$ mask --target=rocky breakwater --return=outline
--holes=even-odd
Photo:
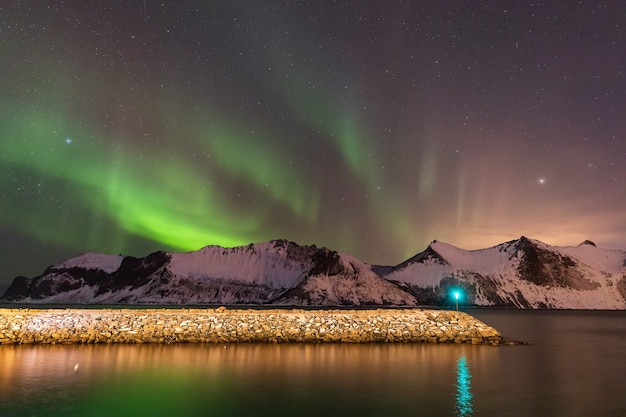
[[[409,342],[486,344],[499,345],[503,339],[498,331],[464,312],[410,309],[404,310],[284,310],[228,309],[221,307],[216,309],[167,309],[117,310],[51,309],[45,310],[23,309],[0,309],[0,344],[139,343],[236,343],[240,342],[301,343],[332,343]]]

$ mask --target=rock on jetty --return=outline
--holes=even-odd
[[[252,342],[288,343],[338,343],[403,342],[499,344],[503,341],[498,331],[464,312],[412,309],[338,310],[228,309],[220,307],[216,309],[105,309],[49,309],[45,310],[25,309],[0,309],[0,344],[143,343],[229,343]]]

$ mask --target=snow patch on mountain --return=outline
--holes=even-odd
[[[292,260],[288,255],[289,242],[279,241],[270,242],[232,248],[224,248],[217,246],[208,246],[194,252],[171,254],[170,270],[174,276],[187,279],[205,279],[209,278],[224,281],[245,283],[253,285],[262,285],[271,288],[290,288],[297,284],[303,275],[311,266],[310,260],[306,258]]]
[[[231,248],[208,246],[194,252],[182,253],[155,252],[142,258],[127,257],[89,252],[49,267],[39,276],[33,278],[17,277],[1,299],[6,302],[46,303],[221,304],[350,305],[451,305],[451,289],[463,290],[462,304],[527,308],[626,309],[626,252],[599,248],[587,241],[577,247],[554,247],[536,240],[523,237],[490,248],[468,251],[443,242],[434,241],[422,252],[395,266],[373,266],[365,264],[351,255],[313,246],[302,246],[284,239]]]
[[[69,259],[58,264],[53,265],[53,269],[67,269],[72,268],[95,269],[99,269],[107,273],[112,273],[119,269],[122,262],[125,257],[121,255],[114,255],[92,252],[88,252]]]
[[[314,271],[293,289],[288,291],[276,300],[274,304],[297,305],[397,305],[414,306],[418,304],[416,299],[412,294],[374,273],[369,266],[350,255],[345,253],[332,253],[325,261],[316,266],[318,271]]]
[[[444,303],[448,295],[447,288],[457,287],[465,289],[466,302],[479,305],[497,305],[524,308],[622,309],[626,309],[626,252],[598,248],[590,242],[574,247],[553,247],[537,240],[522,238],[485,249],[467,251],[442,242],[435,241],[423,252],[393,268],[372,267],[376,271],[384,271],[385,278],[405,285],[428,302]]]

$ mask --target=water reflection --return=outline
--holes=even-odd
[[[221,416],[253,417],[287,415],[309,416],[338,415],[381,416],[452,415],[454,406],[450,401],[450,387],[455,386],[456,376],[453,371],[459,357],[466,357],[472,363],[475,381],[479,383],[500,351],[495,347],[465,345],[390,344],[378,345],[200,345],[157,345],[37,346],[0,346],[0,416],[9,415],[13,417],[40,415],[70,417],[139,416],[154,417],[180,415],[188,417]]]
[[[469,366],[465,355],[463,355],[457,360],[456,369],[457,373],[456,392],[456,402],[455,411],[457,416],[462,417],[470,417],[473,412],[473,396],[471,390],[471,375]]]

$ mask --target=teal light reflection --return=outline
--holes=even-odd
[[[458,359],[456,368],[457,372],[455,415],[459,417],[470,417],[473,412],[473,396],[471,392],[471,375],[469,366],[465,354]]]

